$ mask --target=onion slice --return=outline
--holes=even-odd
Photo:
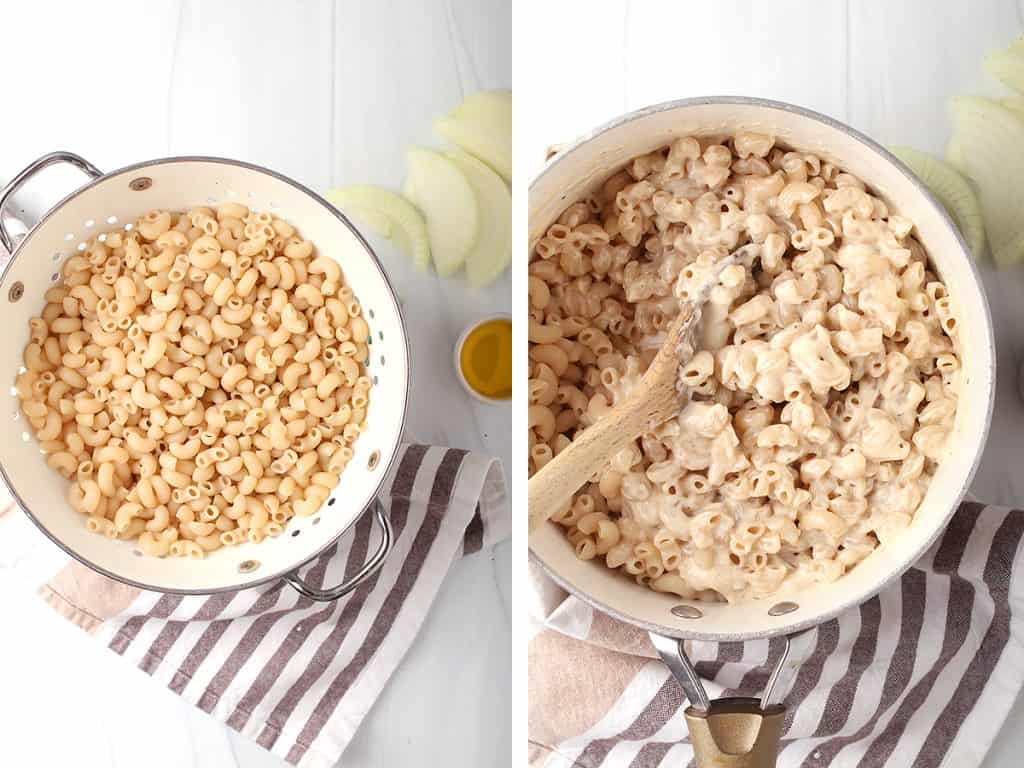
[[[479,207],[475,193],[464,173],[450,159],[435,151],[411,146],[407,151],[407,175],[403,193],[424,213],[433,261],[438,274],[443,277],[452,275],[463,265],[465,258],[478,239]]]
[[[1024,119],[1024,98],[1004,98],[1000,100],[1000,104],[1007,109],[1017,115],[1019,119]]]
[[[962,174],[965,174],[962,148],[956,136],[952,136],[947,144],[945,155],[945,161],[956,170]]]
[[[953,133],[959,145],[965,173],[976,185],[983,215],[985,230],[994,260],[1000,265],[1016,264],[1024,258],[1024,218],[1020,213],[1017,189],[1024,174],[1024,123],[1011,112],[994,101],[980,97],[964,95],[951,98],[948,105],[953,124]]]
[[[417,268],[426,269],[430,262],[430,250],[426,223],[422,214],[405,198],[387,189],[370,185],[350,185],[333,189],[326,193],[327,199],[346,214],[350,214],[365,224],[378,235],[393,240],[400,249],[410,256]]]
[[[512,167],[512,96],[509,90],[480,91],[468,97],[450,114],[434,121],[434,131],[438,136],[483,161],[507,181],[511,181]]]
[[[1015,44],[1008,49],[992,52],[986,56],[983,62],[983,67],[985,71],[1019,93],[1024,93],[1024,50],[1017,48]]]
[[[479,287],[489,284],[505,271],[511,261],[512,251],[512,236],[511,227],[512,201],[510,191],[500,176],[482,161],[464,152],[447,152],[447,157],[463,172],[473,189],[479,205],[480,225],[477,241],[466,257],[465,269],[467,277],[472,285]]]
[[[978,200],[969,182],[955,168],[930,154],[907,147],[894,147],[889,148],[929,189],[950,214],[966,241],[975,258],[982,258],[985,241],[985,234],[983,216]]]

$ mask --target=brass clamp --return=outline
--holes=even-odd
[[[810,648],[810,631],[784,637],[783,652],[774,667],[764,690],[759,697],[729,697],[711,700],[686,652],[683,640],[650,633],[651,641],[662,659],[681,686],[690,704],[684,711],[699,768],[774,768],[783,727],[786,709],[781,702],[795,675],[800,663]]]

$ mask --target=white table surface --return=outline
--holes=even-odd
[[[548,145],[566,142],[624,112],[663,101],[692,96],[730,94],[773,98],[810,107],[847,123],[886,144],[904,144],[941,153],[950,130],[943,100],[955,93],[1009,94],[981,72],[981,59],[988,50],[1005,45],[1024,31],[1024,3],[1011,0],[719,0],[699,3],[670,0],[568,0],[564,2],[533,1],[532,12],[544,22],[530,25],[530,47],[544,55],[519,57],[516,112],[517,172],[530,178],[539,170]],[[1016,370],[1024,343],[1021,303],[1024,298],[1024,267],[997,273],[985,268],[984,279],[995,321],[999,368],[995,416],[984,458],[973,485],[974,494],[988,502],[1011,505],[1024,503],[1024,474],[1019,467],[1024,451],[1024,405],[1018,395]],[[1019,766],[1024,747],[1024,700],[1018,700],[985,764],[986,768]]]
[[[107,170],[144,159],[181,154],[223,155],[268,166],[320,191],[347,181],[401,186],[407,144],[432,144],[431,120],[480,87],[511,87],[510,3],[505,0],[399,0],[364,2],[241,0],[94,0],[88,3],[27,0],[0,7],[0,69],[5,113],[0,131],[0,179],[8,178],[37,156],[56,149],[71,149]],[[69,625],[14,580],[0,571],[0,601],[4,606],[0,647],[0,765],[73,765],[91,768],[275,767],[285,763],[186,704]],[[444,765],[457,766],[512,765],[520,745],[506,726],[513,716],[507,692],[513,684],[508,659],[513,655],[508,604],[513,559],[509,542],[455,564],[417,641],[341,761],[346,766]],[[451,348],[460,330],[474,318],[511,308],[510,278],[473,294],[463,282],[419,275],[389,243],[371,238],[404,304],[411,342],[414,381],[407,438],[482,451],[508,462],[511,409],[481,405],[462,393],[451,369]],[[38,190],[23,198],[30,209],[40,203]]]

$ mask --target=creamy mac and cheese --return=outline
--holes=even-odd
[[[314,514],[338,483],[364,425],[371,383],[365,369],[369,328],[337,262],[315,253],[314,245],[277,216],[232,202],[216,208],[196,207],[183,214],[155,209],[122,229],[97,235],[62,266],[63,282],[47,290],[43,312],[30,322],[31,336],[16,387],[24,414],[32,426],[49,465],[69,480],[68,499],[90,530],[114,538],[135,539],[146,554],[200,558],[217,548],[279,535],[291,516]]]
[[[697,354],[680,369],[683,404],[678,415],[621,452],[556,515],[581,559],[600,557],[650,587],[693,599],[734,601],[765,596],[802,583],[835,580],[908,524],[919,505],[953,426],[960,368],[956,317],[945,287],[930,270],[910,223],[869,192],[862,181],[813,155],[778,147],[771,136],[743,133],[724,139],[683,137],[664,149],[636,158],[586,199],[567,208],[536,246],[529,268],[529,435],[531,475],[637,385],[682,301],[694,294],[712,265],[746,242],[761,245],[754,268],[739,263],[725,268],[704,309]]]

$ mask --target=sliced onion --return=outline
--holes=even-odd
[[[969,182],[955,168],[930,154],[907,147],[894,147],[890,150],[924,183],[948,211],[963,235],[973,255],[977,258],[982,258],[985,241],[984,223],[981,208],[977,198]]]
[[[999,101],[1001,105],[1018,116],[1018,118],[1024,119],[1024,98],[1004,98]]]
[[[948,102],[953,124],[953,134],[960,148],[964,171],[976,186],[982,210],[986,235],[995,261],[1000,265],[1014,264],[1024,259],[1024,222],[1019,203],[1019,187],[1024,174],[1024,123],[1011,112],[994,101],[976,96],[955,96]]]
[[[483,286],[492,282],[505,271],[511,261],[512,251],[512,236],[511,227],[512,201],[510,191],[500,176],[482,161],[464,152],[447,152],[447,157],[458,166],[470,183],[478,201],[480,217],[480,231],[477,241],[466,257],[466,275],[473,286]]]
[[[440,276],[449,276],[461,267],[478,237],[479,207],[472,186],[458,166],[445,156],[432,150],[412,147],[407,151],[407,176],[403,192],[424,214],[430,241],[430,249],[436,270]]]
[[[512,93],[507,90],[490,90],[479,92],[468,97],[449,115],[437,119],[434,123],[434,130],[436,134],[486,163],[507,181],[511,181],[512,167]]]
[[[327,199],[341,210],[353,216],[379,235],[393,240],[398,247],[410,256],[417,268],[426,269],[430,262],[430,250],[426,223],[422,214],[405,198],[387,189],[370,185],[350,185],[331,190],[325,194]]]
[[[1024,93],[1024,51],[1011,46],[1008,50],[995,51],[987,55],[983,63],[984,70],[998,79],[1006,85],[1020,93]]]
[[[956,136],[952,136],[947,144],[945,155],[946,162],[955,169],[962,174],[964,173],[964,165],[962,149]]]

